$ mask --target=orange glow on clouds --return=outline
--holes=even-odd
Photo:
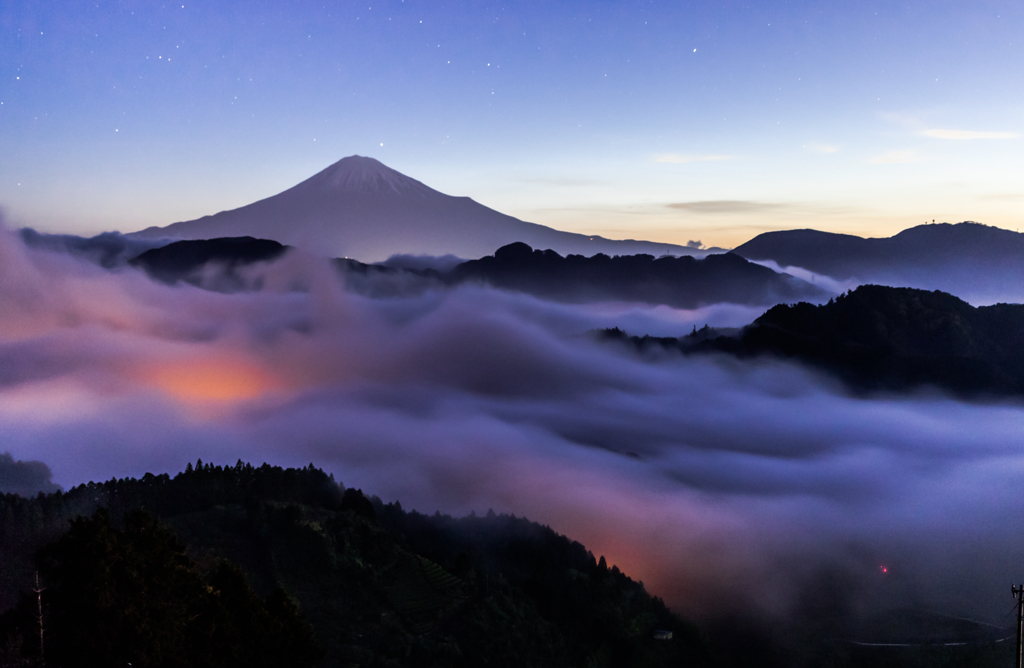
[[[274,388],[276,384],[270,376],[257,366],[236,360],[226,359],[192,359],[163,365],[153,369],[147,380],[161,390],[181,400],[192,403],[223,402],[243,401],[257,397]]]

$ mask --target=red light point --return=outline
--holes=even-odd
[[[882,573],[887,573],[888,570],[887,567],[883,566],[879,567],[881,568]]]

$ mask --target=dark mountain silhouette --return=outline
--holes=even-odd
[[[408,512],[340,484],[319,469],[212,465],[200,462],[177,475],[149,475],[78,486],[66,492],[29,498],[0,494],[0,652],[1,665],[41,665],[34,589],[37,567],[43,578],[47,664],[70,666],[115,665],[182,666],[314,666],[322,647],[324,666],[641,666],[716,665],[696,627],[673,614],[639,584],[574,542],[544,526],[509,515],[455,517]],[[671,632],[672,640],[655,639],[655,631]]]
[[[206,289],[224,292],[236,292],[261,288],[261,282],[258,276],[249,281],[241,271],[244,267],[260,262],[274,262],[291,249],[275,241],[242,237],[220,239],[177,241],[143,253],[130,260],[127,264],[144,270],[151,278],[170,284],[181,281]],[[351,259],[334,259],[334,264],[349,289],[373,297],[384,297],[443,287],[441,274],[432,269],[406,269],[376,264],[367,264]]]
[[[932,224],[913,227],[889,238],[869,238],[822,232],[808,229],[770,232],[760,235],[736,248],[733,252],[753,261],[771,260],[783,267],[794,266],[842,280],[941,290],[956,294],[975,303],[992,303],[1000,301],[1024,301],[1024,234],[971,222]]]
[[[640,348],[655,345],[692,353],[723,352],[744,357],[767,355],[796,360],[834,373],[857,391],[902,390],[931,385],[962,397],[1024,396],[1024,304],[1009,304],[975,307],[954,296],[937,291],[866,285],[819,306],[806,303],[777,305],[734,335],[722,335],[712,329],[699,330],[678,339],[629,337],[617,329],[601,333],[606,338],[627,339]]]
[[[231,275],[236,268],[257,262],[276,260],[287,251],[287,247],[275,241],[248,237],[236,237],[207,240],[181,241],[145,251],[127,263],[132,266],[143,268],[152,278],[169,283],[189,279],[210,262],[217,264],[222,274]]]
[[[502,247],[491,256],[463,263],[445,276],[445,280],[457,282],[478,281],[497,287],[525,292],[545,298],[568,302],[633,301],[689,308],[716,302],[759,304],[802,299],[822,299],[828,295],[811,284],[787,275],[782,275],[730,253],[710,255],[700,260],[689,256],[656,258],[650,255],[610,256],[600,254],[589,258],[579,255],[562,256],[552,250],[536,250],[521,242]]]
[[[244,207],[162,227],[151,227],[128,236],[141,239],[177,238],[186,239],[251,236],[303,248],[320,255],[357,258],[369,262],[382,261],[394,254],[451,255],[476,258],[510,242],[521,241],[566,253],[594,254],[599,253],[703,254],[707,252],[676,245],[633,240],[621,241],[559,231],[502,214],[468,198],[445,195],[368,157],[348,156],[290,189]]]
[[[563,257],[551,250],[534,250],[519,241],[499,249],[494,255],[462,263],[446,273],[430,269],[407,269],[363,263],[352,259],[336,259],[336,263],[354,289],[380,293],[381,277],[405,276],[435,286],[477,282],[566,302],[635,301],[689,308],[716,302],[758,304],[805,299],[822,299],[828,295],[809,283],[773,271],[732,254],[710,255],[701,260],[688,256],[655,258],[650,255],[608,257],[602,253],[590,258],[578,255]],[[245,287],[235,274],[236,268],[259,261],[275,260],[288,249],[275,241],[241,238],[179,241],[143,253],[129,262],[144,269],[153,278],[170,283],[181,280],[216,289],[241,289]],[[216,263],[216,272],[204,270],[208,263]]]

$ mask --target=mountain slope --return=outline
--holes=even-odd
[[[633,344],[642,348],[654,344],[688,353],[723,352],[743,357],[767,355],[806,363],[833,373],[857,391],[904,390],[930,385],[963,397],[1024,396],[1024,304],[1000,304],[977,308],[950,294],[905,288],[865,285],[820,307],[806,303],[776,305],[734,336],[722,336],[711,328],[677,339],[630,338]],[[603,333],[606,338],[619,339],[627,338],[622,331],[610,330]]]
[[[39,655],[29,593],[36,579],[32,553],[66,534],[70,520],[105,507],[113,525],[141,507],[169,528],[187,548],[188,561],[178,554],[177,571],[216,572],[225,559],[238,565],[257,594],[283,589],[293,596],[327,654],[321,665],[378,667],[411,666],[712,666],[716,664],[697,628],[673,614],[643,587],[578,543],[524,518],[493,514],[458,518],[409,512],[352,488],[346,489],[312,465],[301,470],[239,463],[230,468],[200,463],[173,477],[166,474],[91,483],[60,493],[27,498],[0,494],[0,614],[0,650],[2,665],[34,665],[10,660],[24,651],[30,661]],[[150,597],[146,579],[134,580],[132,616],[167,601]],[[105,601],[122,582],[93,577],[91,598]],[[184,664],[149,655],[150,662],[134,661],[135,665],[224,665],[213,660]],[[104,554],[122,556],[110,549],[80,556],[116,573]],[[224,649],[223,634],[199,646],[214,659]],[[672,641],[657,640],[655,631],[672,631]],[[151,559],[148,553],[136,549],[134,558]],[[270,665],[303,665],[293,660]],[[146,637],[133,639],[150,647]],[[226,665],[252,665],[237,660]]]
[[[732,251],[751,261],[772,260],[782,267],[799,267],[837,279],[952,292],[973,303],[1024,302],[1024,234],[970,222],[953,225],[944,223],[916,226],[889,238],[865,238],[806,229],[770,232],[760,235],[736,248]]]
[[[443,194],[368,157],[349,156],[286,191],[243,207],[163,227],[152,227],[130,235],[136,238],[151,239],[164,238],[197,239],[250,236],[274,240],[323,255],[355,258],[365,262],[381,261],[394,254],[442,255],[453,254],[462,257],[480,257],[498,247],[518,241],[564,253],[593,254],[705,254],[685,247],[642,241],[618,241],[559,231],[502,214],[465,197],[454,197]]]

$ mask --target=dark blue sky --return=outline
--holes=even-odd
[[[348,154],[370,155],[449,194],[466,195],[509,214],[558,227],[605,234],[734,245],[766,228],[805,227],[884,235],[926,220],[976,220],[1015,229],[1024,210],[1024,85],[1024,6],[1017,2],[604,2],[465,3],[410,0],[351,2],[59,2],[7,1],[0,6],[0,199],[11,224],[83,233],[164,224],[242,205],[285,189]]]

